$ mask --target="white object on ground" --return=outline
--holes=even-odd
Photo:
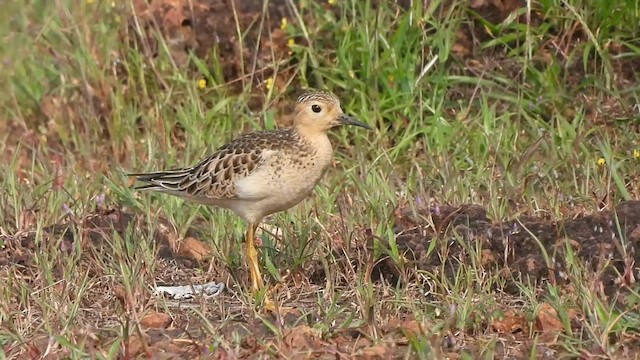
[[[165,294],[176,300],[190,299],[197,295],[202,294],[206,297],[209,298],[217,296],[221,294],[225,287],[224,283],[209,282],[203,285],[194,285],[172,286],[157,286],[154,292],[154,296],[165,295]]]

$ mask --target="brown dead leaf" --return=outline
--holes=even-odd
[[[421,324],[413,318],[403,319],[394,318],[389,320],[388,327],[390,331],[397,331],[402,333],[406,337],[413,337],[418,336],[424,333]]]
[[[283,350],[287,353],[310,352],[308,351],[314,352],[322,347],[323,344],[317,331],[305,325],[300,325],[294,328],[293,328],[286,332],[283,338]]]
[[[197,261],[201,261],[206,258],[210,257],[212,253],[211,247],[207,244],[192,237],[186,237],[180,244],[178,254],[192,259]]]
[[[370,346],[359,350],[356,355],[356,359],[384,359],[387,354],[387,347],[380,345],[373,345],[375,346]]]
[[[552,332],[556,333],[562,331],[564,327],[562,322],[559,318],[557,311],[548,303],[543,303],[539,310],[536,318],[536,322],[535,326],[537,331],[544,332]]]
[[[401,323],[400,328],[400,329],[406,337],[414,337],[418,336],[423,333],[422,328],[422,326],[414,319],[409,319],[411,320],[406,320]]]
[[[525,316],[520,312],[512,309],[508,309],[505,313],[503,318],[494,320],[491,325],[494,331],[498,333],[505,334],[512,334],[519,331],[523,331],[527,325]]]
[[[167,314],[157,312],[153,311],[153,312],[148,313],[141,319],[140,323],[143,327],[147,328],[158,329],[164,329],[168,327],[172,322],[172,318]]]

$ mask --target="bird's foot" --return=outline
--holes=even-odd
[[[267,290],[264,301],[264,308],[269,312],[283,316],[298,310],[297,307],[284,306],[275,301],[271,300],[273,297],[277,297],[277,293],[279,289],[282,285],[279,283]]]
[[[272,300],[271,299],[270,297],[266,296],[263,300],[263,309],[270,313],[277,313],[279,310],[278,304]]]

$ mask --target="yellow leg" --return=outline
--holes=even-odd
[[[257,224],[249,223],[246,237],[247,255],[252,287],[252,292],[255,294],[265,287],[261,274],[260,269],[257,250],[255,246],[255,231],[257,227]],[[275,303],[269,299],[267,292],[264,296],[264,306],[267,311],[275,311]]]
[[[257,227],[257,224],[249,223],[247,232],[246,237],[247,255],[251,281],[252,287],[253,292],[257,292],[264,287],[264,285],[260,271],[258,258],[258,254],[255,245],[255,231]]]
[[[262,280],[262,274],[260,274],[260,264],[258,261],[258,250],[256,250],[256,239],[255,235],[258,224],[249,223],[249,227],[247,230],[247,238],[245,239],[247,243],[247,260],[249,264],[249,275],[251,278],[251,289],[254,294],[263,289],[265,284]],[[275,311],[275,303],[269,299],[268,291],[264,296],[264,306],[267,311]]]

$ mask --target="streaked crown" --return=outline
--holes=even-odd
[[[299,96],[297,100],[297,104],[302,104],[314,101],[317,101],[336,104],[339,106],[340,102],[337,96],[330,92],[324,91],[309,91]]]

